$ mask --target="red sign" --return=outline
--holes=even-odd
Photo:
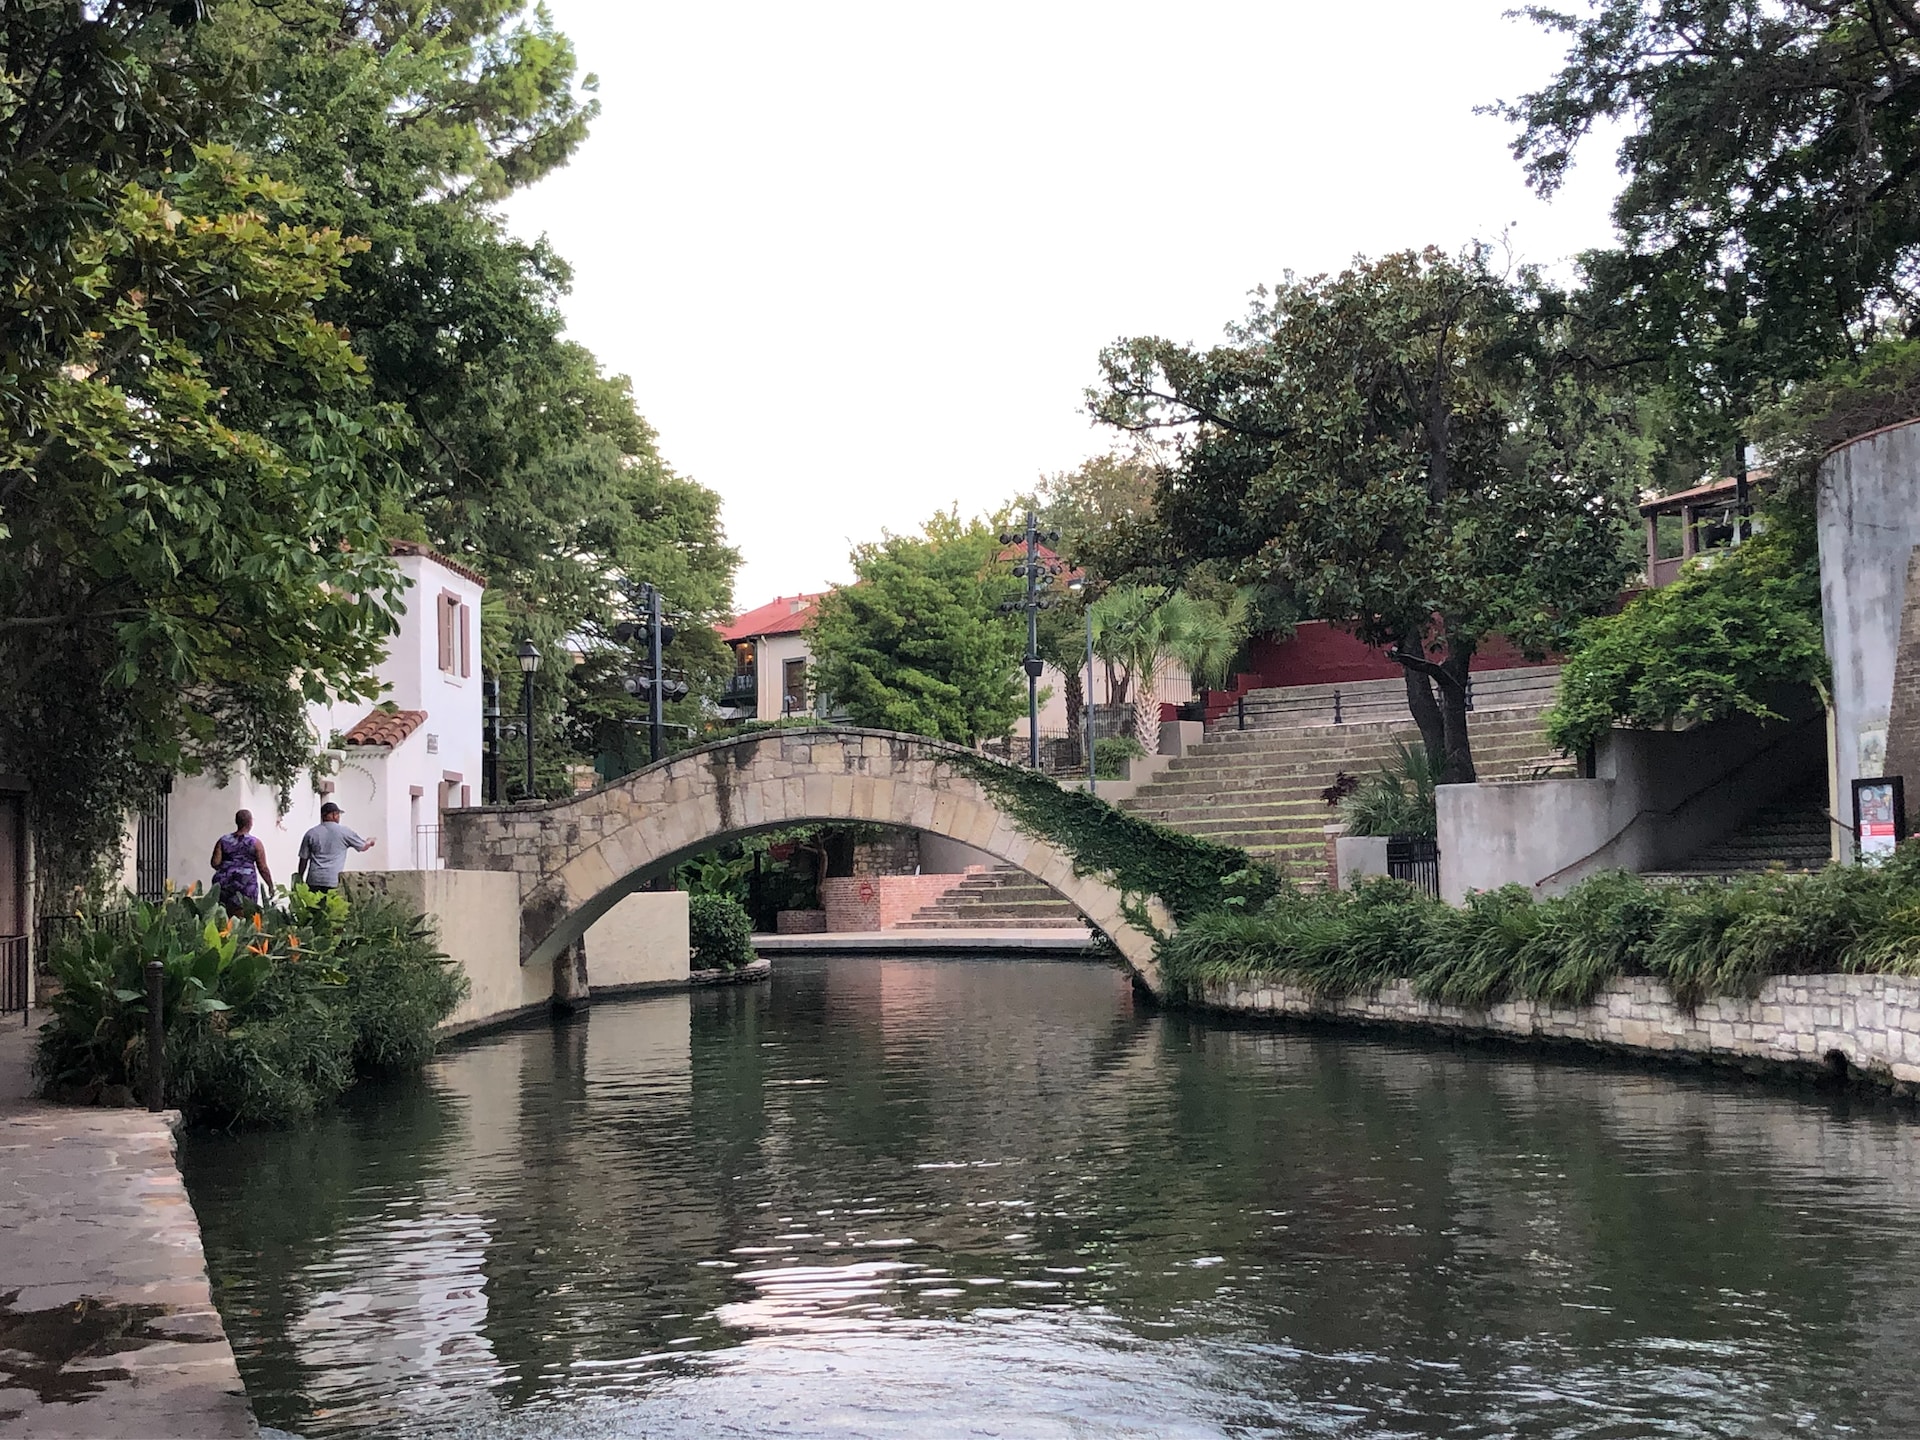
[[[861,903],[866,904],[872,903],[878,894],[871,882],[863,880],[858,889],[858,896]]]

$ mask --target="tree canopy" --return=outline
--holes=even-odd
[[[1876,337],[1912,333],[1920,255],[1920,11],[1899,0],[1596,0],[1581,15],[1534,5],[1522,13],[1568,39],[1564,66],[1547,86],[1499,109],[1520,127],[1513,146],[1537,189],[1549,195],[1561,185],[1580,146],[1602,125],[1624,125],[1617,158],[1626,182],[1613,209],[1621,243],[1583,258],[1590,288],[1583,305],[1596,331],[1610,335],[1616,363],[1631,364],[1662,383],[1693,471],[1728,460],[1755,410]]]
[[[1497,631],[1536,653],[1552,646],[1581,620],[1611,604],[1636,564],[1629,518],[1645,459],[1632,402],[1586,371],[1568,330],[1564,299],[1533,275],[1499,276],[1479,248],[1455,258],[1431,250],[1357,261],[1346,271],[1264,289],[1226,344],[1202,351],[1154,337],[1119,342],[1102,354],[1102,383],[1089,397],[1099,417],[1128,431],[1172,433],[1176,451],[1162,472],[1155,501],[1156,544],[1167,563],[1223,565],[1234,580],[1285,589],[1305,613],[1343,625],[1369,644],[1388,645],[1407,673],[1410,710],[1445,781],[1473,779],[1464,683],[1479,642]]]
[[[936,737],[963,744],[1005,736],[1026,710],[1019,672],[1024,634],[998,606],[1016,592],[1009,570],[995,564],[1000,547],[996,533],[981,520],[961,521],[955,511],[934,515],[919,536],[887,536],[852,552],[856,581],[822,598],[809,634],[817,689],[858,724]]]

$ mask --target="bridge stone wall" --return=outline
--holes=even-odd
[[[1027,872],[1059,892],[1114,942],[1138,978],[1157,994],[1160,988],[1151,935],[1126,920],[1121,893],[1101,876],[1076,876],[1070,855],[1043,838],[1028,835],[954,759],[966,751],[921,737],[849,728],[769,730],[685,752],[581,796],[505,809],[453,811],[444,820],[447,863],[457,869],[511,871],[520,879],[522,964],[550,963],[622,897],[680,861],[728,839],[757,831],[813,822],[862,822],[906,828],[950,838]],[[1149,919],[1162,930],[1172,929],[1170,916],[1154,901]]]

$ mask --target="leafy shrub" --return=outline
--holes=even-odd
[[[1339,805],[1349,833],[1359,836],[1432,836],[1437,835],[1436,774],[1424,748],[1396,741],[1396,755],[1372,774],[1360,779]]]
[[[1147,752],[1143,744],[1133,736],[1111,736],[1095,740],[1095,773],[1097,778],[1115,780],[1123,778],[1131,760],[1145,757]]]
[[[752,943],[752,923],[744,907],[731,897],[714,895],[691,895],[689,899],[690,940],[692,949],[692,968],[697,969],[735,970],[751,963],[757,958]]]
[[[423,919],[384,899],[369,898],[349,908],[344,897],[295,888],[287,915],[271,910],[230,917],[215,899],[186,896],[135,907],[130,931],[85,930],[55,949],[50,965],[60,985],[35,1058],[42,1089],[54,1097],[111,1098],[130,1089],[144,1076],[146,1061],[145,965],[156,959],[163,965],[167,1103],[183,1111],[191,1123],[284,1124],[306,1119],[364,1076],[418,1064],[433,1052],[435,1029],[459,1001],[467,982],[434,948]]]
[[[1828,671],[1823,644],[1817,557],[1806,524],[1779,514],[1771,526],[1734,551],[1689,564],[1672,584],[1639,596],[1619,614],[1588,621],[1577,633],[1562,671],[1559,696],[1545,718],[1548,740],[1569,752],[1588,749],[1612,727],[1658,729],[1676,722],[1701,723],[1740,714],[1775,719],[1768,701],[1784,685],[1824,685]]]
[[[1586,1004],[1611,978],[1641,974],[1660,978],[1685,1008],[1715,994],[1751,995],[1772,975],[1844,972],[1920,974],[1920,841],[1914,841],[1881,866],[1830,867],[1810,877],[1778,873],[1665,887],[1619,872],[1595,876],[1560,898],[1538,901],[1517,885],[1474,895],[1458,909],[1423,897],[1401,882],[1374,878],[1346,895],[1303,895],[1288,888],[1255,912],[1218,908],[1191,920],[1158,947],[1162,973],[1174,990],[1189,992],[1209,982],[1271,977],[1328,997],[1368,991],[1392,979],[1408,979],[1422,998],[1478,1007],[1517,997],[1568,1006]]]

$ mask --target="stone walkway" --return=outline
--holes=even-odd
[[[173,1156],[172,1114],[45,1105],[30,1099],[28,1067],[32,1030],[22,1031],[17,1014],[0,1019],[0,1434],[25,1440],[47,1437],[92,1437],[96,1440],[222,1440],[259,1435],[219,1316],[212,1303],[199,1229]]]

